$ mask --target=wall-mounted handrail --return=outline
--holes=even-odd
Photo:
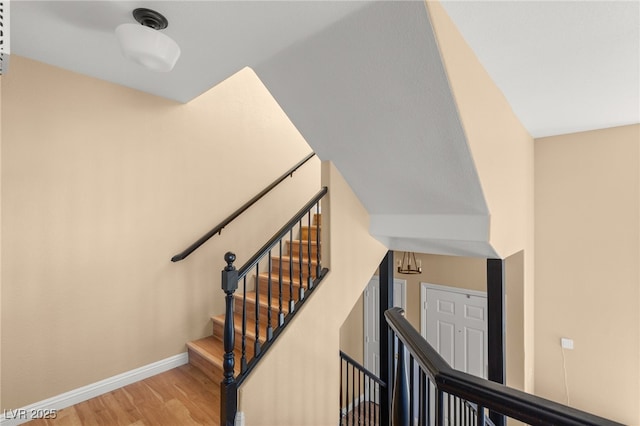
[[[175,255],[171,259],[172,262],[179,262],[187,257],[216,234],[220,234],[224,228],[254,204],[288,177],[292,176],[294,172],[298,169],[314,156],[316,154],[312,152],[273,182],[216,226],[197,240],[183,251]]]
[[[392,308],[385,312],[386,321],[422,371],[427,375],[439,394],[443,393],[466,400],[476,405],[533,425],[572,425],[613,426],[622,424],[533,395],[453,369],[404,317],[404,311],[400,308]]]

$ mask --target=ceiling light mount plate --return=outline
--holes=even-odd
[[[150,9],[144,8],[136,8],[132,13],[136,21],[145,26],[152,28],[156,30],[161,30],[167,28],[168,24],[168,20],[160,13]]]

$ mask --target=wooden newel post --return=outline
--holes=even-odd
[[[225,293],[225,313],[224,336],[223,379],[220,385],[221,417],[221,425],[230,426],[234,425],[237,408],[237,385],[234,375],[234,368],[235,364],[234,357],[235,332],[234,328],[233,295],[238,286],[238,272],[232,264],[236,259],[235,253],[227,252],[224,257],[227,265],[222,272],[222,289]]]

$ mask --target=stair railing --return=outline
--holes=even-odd
[[[380,416],[379,407],[381,395],[381,389],[386,388],[386,384],[372,372],[367,369],[344,352],[340,351],[341,364],[340,377],[341,384],[340,391],[340,426],[357,425],[368,425],[375,426],[380,423]]]
[[[227,265],[222,272],[222,289],[225,293],[225,306],[223,378],[221,385],[221,425],[233,426],[237,408],[237,389],[256,365],[326,275],[329,269],[321,267],[320,232],[320,224],[313,225],[312,216],[318,218],[321,210],[321,201],[329,190],[325,186],[304,206],[253,256],[239,269],[234,267],[235,255],[229,252],[224,255]],[[241,321],[239,361],[240,372],[235,376],[236,365],[235,346],[236,331],[234,311],[234,292],[240,288],[242,292]],[[247,294],[253,284],[255,292],[255,308],[251,315],[255,317],[255,330],[247,330]],[[261,320],[260,299],[260,288],[266,289],[266,320]],[[299,250],[296,262],[293,255],[285,256],[283,246]],[[294,231],[305,232],[305,226],[307,235],[294,243]],[[277,311],[275,319],[272,311]]]
[[[616,422],[582,411],[453,369],[404,317],[404,311],[400,308],[392,308],[385,312],[386,322],[397,337],[397,357],[392,409],[393,426],[416,424],[423,425],[473,425],[504,424],[504,416],[533,425],[582,425],[605,426],[622,425]],[[410,372],[407,379],[407,366]],[[405,358],[409,361],[405,367]]]
[[[225,219],[181,252],[175,255],[171,259],[172,262],[177,262],[183,260],[196,250],[216,234],[220,235],[223,229],[239,216],[243,213],[272,190],[288,177],[292,177],[294,172],[298,170],[303,165],[312,158],[316,154],[312,152],[283,174],[259,193],[235,211]]]

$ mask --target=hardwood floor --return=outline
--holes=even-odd
[[[62,426],[89,425],[103,425],[108,426],[131,425],[139,426],[146,425],[212,425],[219,426],[219,407],[220,403],[219,384],[213,382],[195,367],[188,364],[160,374],[59,411],[56,419],[36,420],[26,423],[31,426],[48,425]]]

